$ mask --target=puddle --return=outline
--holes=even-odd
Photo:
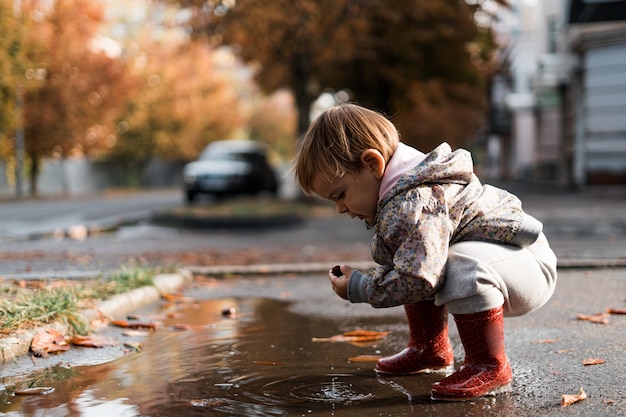
[[[312,337],[328,337],[346,331],[338,321],[302,316],[290,312],[286,303],[274,299],[215,299],[184,308],[180,317],[164,322],[164,327],[150,336],[143,350],[106,364],[71,368],[59,365],[15,381],[4,381],[4,390],[0,390],[0,416],[109,416],[113,417],[162,416],[180,417],[203,416],[414,416],[510,415],[515,412],[513,397],[458,403],[432,402],[428,395],[432,383],[442,377],[434,375],[378,378],[373,371],[374,363],[351,363],[346,359],[353,356],[378,354],[379,347],[375,345],[358,346],[345,343],[312,342]],[[15,396],[15,388],[52,386],[55,390],[47,395],[29,396]],[[232,317],[221,313],[231,307],[236,307],[238,313]],[[173,330],[174,324],[187,324],[190,330]]]

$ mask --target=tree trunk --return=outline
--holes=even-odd
[[[33,197],[38,196],[38,189],[37,185],[39,172],[40,168],[40,161],[39,157],[35,156],[31,156],[30,179],[29,177],[30,183],[30,192]]]
[[[298,140],[302,137],[308,128],[310,123],[310,114],[311,104],[315,97],[310,86],[312,82],[311,71],[310,65],[307,58],[304,54],[294,58],[292,67],[293,93],[298,114],[297,123],[297,130]]]

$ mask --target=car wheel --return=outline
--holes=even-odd
[[[278,194],[279,189],[277,180],[275,179],[274,179],[271,184],[269,191],[273,196],[277,196]]]
[[[185,195],[185,198],[186,202],[190,204],[193,203],[196,197],[196,192],[191,191],[187,191]]]

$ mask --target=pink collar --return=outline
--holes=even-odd
[[[402,176],[412,169],[421,162],[423,161],[426,155],[416,149],[404,144],[400,142],[391,158],[386,166],[379,190],[379,199],[380,201]]]

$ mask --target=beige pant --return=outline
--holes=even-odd
[[[503,305],[505,316],[519,316],[537,309],[546,303],[553,294],[557,279],[556,257],[545,236],[541,234],[537,241],[527,248],[476,241],[458,243],[450,246],[447,266],[445,283],[435,297],[435,304],[447,306],[451,314],[469,314],[488,310]]]

